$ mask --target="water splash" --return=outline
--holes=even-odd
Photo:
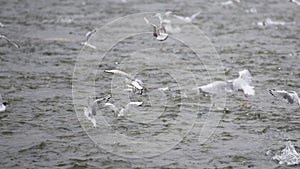
[[[286,144],[286,147],[282,150],[280,155],[278,155],[278,154],[273,157],[273,160],[275,160],[279,161],[279,164],[296,165],[300,163],[300,154],[298,153],[297,152],[291,142],[292,141],[288,141]]]

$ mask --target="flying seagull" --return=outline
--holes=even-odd
[[[20,46],[16,43],[9,39],[5,36],[4,35],[0,35],[1,40],[2,39],[6,39],[5,40],[12,45],[17,48],[20,48]]]
[[[131,75],[122,71],[118,70],[104,70],[104,72],[109,73],[117,74],[123,76],[125,76],[125,82],[127,83],[129,88],[133,89],[133,91],[139,91],[139,92],[141,95],[144,91],[144,84],[141,80],[137,79],[136,79]]]
[[[88,106],[89,107],[85,108],[84,113],[88,120],[90,120],[94,126],[95,128],[96,126],[96,119],[94,117],[96,116],[96,112],[99,107],[109,101],[111,97],[111,95],[109,95],[103,98],[94,100],[91,104],[90,101],[91,97],[89,97],[88,102]]]
[[[145,22],[148,24],[153,26],[153,36],[156,37],[157,40],[159,41],[163,41],[167,39],[168,38],[168,34],[167,34],[165,26],[165,22],[160,21],[160,24],[158,26],[152,23],[150,23],[150,22],[145,16],[144,18]]]
[[[290,104],[295,104],[300,105],[300,100],[298,94],[294,91],[290,91],[290,92],[283,90],[270,89],[269,91],[271,95],[277,98],[280,97],[287,101]]]
[[[83,45],[91,48],[96,49],[96,46],[93,45],[88,42],[91,37],[94,36],[94,35],[97,31],[99,29],[96,28],[91,31],[87,32],[85,36],[86,38],[86,40],[85,41],[81,43]]]

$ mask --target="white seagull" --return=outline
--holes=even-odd
[[[250,73],[247,69],[244,70],[239,72],[239,77],[235,79],[226,81],[216,81],[206,85],[198,87],[198,88],[201,92],[214,95],[218,95],[223,93],[226,92],[238,91],[242,90],[246,96],[251,95],[253,96],[255,93],[254,87],[249,85],[251,83],[252,79],[252,77]]]
[[[124,116],[127,111],[128,113],[129,108],[134,105],[136,106],[140,106],[144,103],[142,102],[129,102],[125,107],[119,108],[113,104],[111,103],[105,103],[101,106],[106,107],[108,107],[113,110],[117,117]]]
[[[96,33],[98,29],[96,28],[91,31],[87,32],[85,36],[86,38],[86,40],[85,41],[81,43],[83,45],[91,48],[96,49],[96,47],[88,42],[91,37]]]
[[[16,43],[9,39],[5,36],[4,35],[0,35],[1,40],[2,39],[6,39],[5,40],[12,45],[17,48],[20,48],[20,46]]]
[[[88,102],[88,107],[84,109],[84,113],[88,120],[90,120],[94,126],[95,128],[96,126],[96,119],[93,117],[97,115],[96,114],[97,108],[98,108],[102,105],[109,101],[111,97],[111,95],[109,95],[103,98],[94,100],[91,104],[90,101],[91,97],[89,97]]]
[[[159,26],[158,26],[154,24],[149,22],[149,21],[145,16],[144,18],[145,22],[148,24],[153,26],[153,36],[156,37],[157,40],[159,41],[163,41],[167,39],[168,38],[168,34],[167,34],[165,26],[165,22],[162,22],[160,19],[160,22]]]
[[[0,112],[4,112],[6,109],[7,104],[8,106],[7,102],[3,102],[1,95],[0,96]]]
[[[300,6],[300,1],[294,0],[290,0],[290,2],[294,3],[299,6]]]
[[[287,101],[290,104],[295,104],[300,105],[300,100],[298,94],[294,91],[286,92],[288,91],[282,90],[270,89],[269,91],[271,95],[277,98],[280,97]]]
[[[186,17],[180,16],[173,14],[174,18],[175,16],[176,18],[188,23],[191,23],[193,19],[197,17],[201,12],[200,10],[199,12],[198,12],[194,14],[190,17]]]

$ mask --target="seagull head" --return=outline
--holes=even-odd
[[[10,105],[6,102],[1,103],[5,106]]]

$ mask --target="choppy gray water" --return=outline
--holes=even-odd
[[[300,141],[300,113],[295,106],[288,105],[277,100],[269,95],[268,90],[272,88],[300,91],[300,12],[300,7],[288,1],[272,0],[262,1],[258,0],[244,1],[237,5],[224,7],[220,4],[221,0],[211,1],[141,1],[129,0],[126,4],[118,0],[110,1],[62,1],[31,0],[17,1],[1,1],[0,22],[6,26],[0,29],[0,33],[14,40],[22,46],[19,50],[0,40],[0,92],[4,101],[11,103],[6,112],[0,113],[0,168],[289,168],[273,161],[272,157],[283,149],[286,141],[290,139],[299,153]],[[212,42],[221,59],[210,61],[218,66],[220,60],[224,68],[233,68],[226,78],[230,79],[238,76],[238,71],[246,68],[250,70],[254,78],[256,96],[247,98],[241,94],[227,95],[226,105],[231,111],[225,113],[218,111],[208,114],[211,103],[209,98],[193,93],[186,93],[194,97],[187,97],[182,93],[185,89],[208,83],[207,68],[204,63],[206,56],[195,57],[195,53],[171,37],[167,41],[158,42],[149,34],[134,35],[123,40],[111,49],[103,60],[90,60],[86,65],[94,64],[98,66],[95,83],[95,94],[100,97],[111,91],[110,86],[118,83],[117,77],[101,73],[101,70],[115,68],[117,63],[122,61],[128,71],[136,69],[143,70],[137,76],[145,81],[150,89],[167,86],[179,87],[175,80],[186,84],[180,94],[184,116],[179,115],[178,100],[168,100],[159,93],[150,93],[147,97],[151,98],[152,104],[164,102],[167,108],[156,107],[152,109],[148,107],[142,108],[153,114],[143,114],[133,113],[129,119],[116,119],[106,111],[102,115],[115,131],[136,139],[153,138],[153,142],[165,142],[166,145],[156,146],[149,143],[148,146],[135,145],[135,150],[131,151],[115,140],[95,144],[89,136],[97,135],[88,122],[84,122],[75,111],[72,94],[73,71],[81,54],[96,54],[88,51],[82,52],[81,42],[85,40],[85,33],[96,27],[100,28],[114,19],[131,14],[146,12],[163,12],[171,10],[180,15],[189,16],[199,11],[203,11],[193,22]],[[206,119],[217,120],[222,117],[213,135],[203,143],[199,140],[199,134]],[[272,25],[264,27],[256,25],[267,18],[293,23],[281,26]],[[165,66],[167,70],[174,70],[173,75],[154,66],[158,64]],[[196,81],[191,80],[192,75],[184,72],[187,68],[194,73]],[[158,135],[166,135],[163,140],[154,140]],[[129,55],[138,59],[119,59]],[[148,153],[153,157],[137,158]],[[152,68],[142,69],[148,66],[147,63],[153,63]],[[113,30],[122,33],[122,26]],[[246,12],[255,7],[256,13]],[[98,130],[107,135],[108,129]],[[248,103],[248,108],[242,107],[242,103]],[[117,93],[121,90],[117,88],[112,91]],[[117,96],[114,101],[123,100]],[[153,51],[162,55],[152,55]],[[77,90],[85,92],[85,87]],[[188,103],[200,103],[197,106]],[[85,106],[85,101],[80,106]],[[184,65],[184,69],[179,66]]]

